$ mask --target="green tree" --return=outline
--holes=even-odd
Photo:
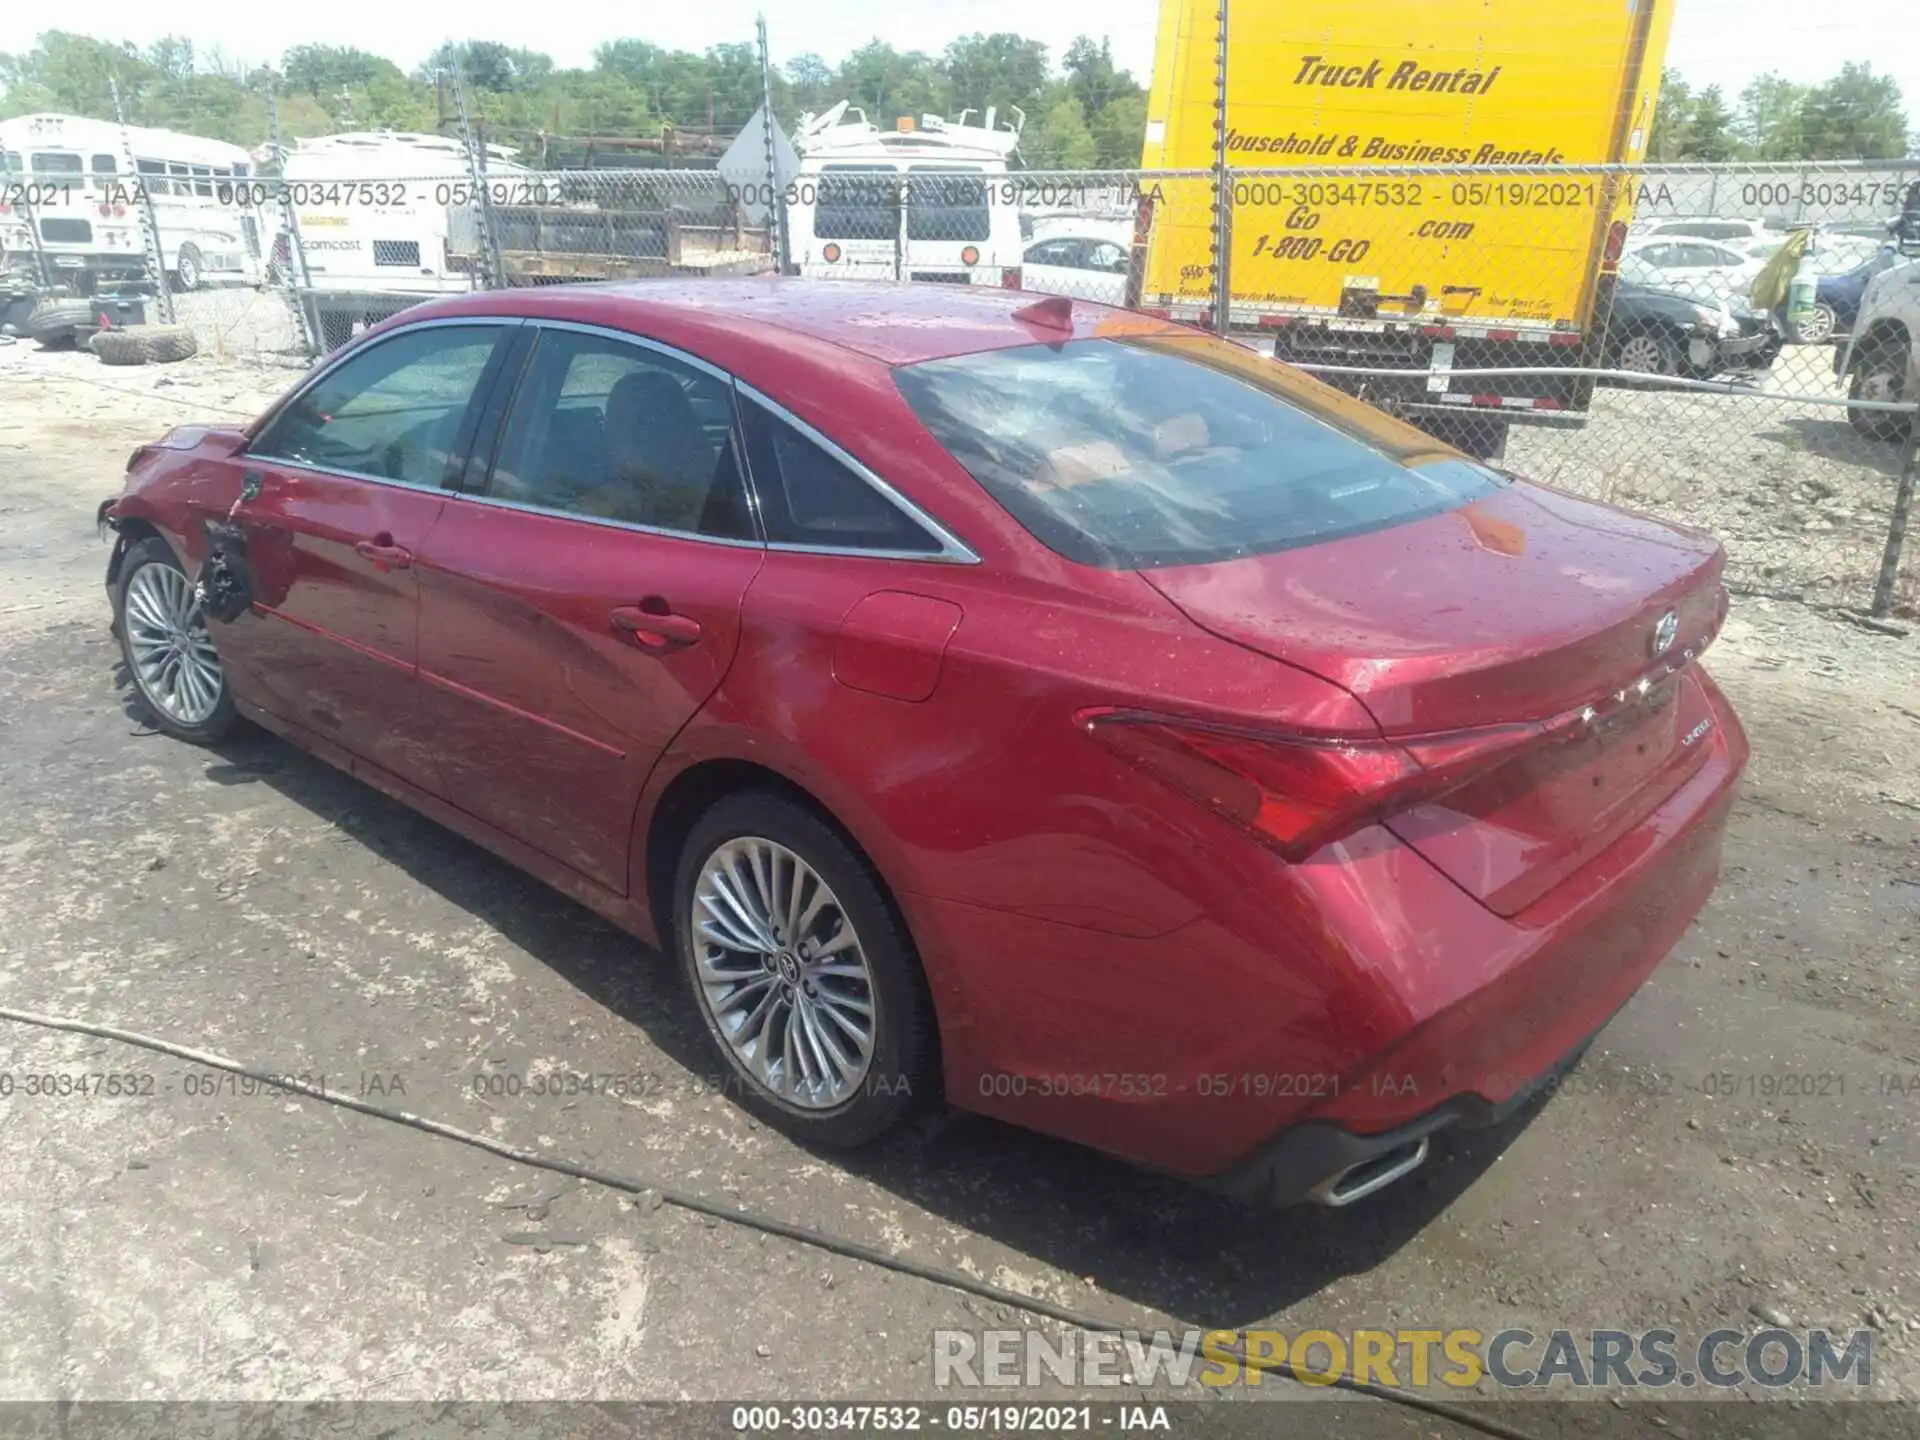
[[[1104,169],[1131,169],[1140,166],[1143,154],[1147,104],[1147,94],[1137,91],[1116,97],[1099,112],[1092,125],[1096,146],[1096,165]]]
[[[795,57],[783,67],[791,87],[792,103],[796,108],[795,115],[800,111],[817,113],[835,102],[835,73],[822,57],[813,53],[804,53]]]
[[[991,106],[1004,113],[1011,105],[1029,111],[1035,108],[1050,78],[1045,44],[1007,33],[968,35],[948,45],[942,63],[954,106],[983,112]]]
[[[1029,127],[1022,138],[1021,153],[1028,167],[1037,170],[1060,170],[1091,169],[1096,162],[1097,145],[1078,100],[1070,93],[1063,93],[1047,109],[1039,125]]]
[[[1746,158],[1767,161],[1781,161],[1805,158],[1804,111],[1811,89],[1770,72],[1756,78],[1743,89],[1737,109],[1736,131]]]
[[[434,50],[423,66],[428,74],[459,70],[466,85],[474,89],[498,94],[532,91],[551,75],[554,68],[551,58],[539,52],[509,47],[499,42],[482,40],[447,41]]]
[[[1868,160],[1903,158],[1908,154],[1909,133],[1900,86],[1891,76],[1875,75],[1870,64],[1850,62],[1843,66],[1841,74],[1812,90],[1803,107],[1807,158]]]
[[[1695,96],[1684,126],[1678,138],[1682,159],[1717,163],[1733,159],[1739,149],[1734,127],[1734,117],[1719,87],[1708,86]]]
[[[318,97],[336,94],[343,89],[364,88],[380,81],[408,82],[402,70],[390,60],[359,49],[318,45],[300,45],[290,49],[281,57],[286,89]]]
[[[889,127],[895,117],[950,113],[951,93],[945,73],[923,52],[900,52],[884,42],[875,40],[849,54],[835,75],[842,97],[861,107],[876,124]]]
[[[1681,139],[1689,123],[1693,106],[1691,87],[1677,70],[1668,67],[1663,73],[1653,131],[1649,138],[1648,159],[1658,163],[1670,162],[1683,158]]]

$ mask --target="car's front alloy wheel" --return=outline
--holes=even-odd
[[[235,712],[221,663],[192,583],[164,540],[151,536],[130,547],[122,562],[116,619],[124,659],[133,684],[162,729],[177,738],[210,744],[225,735],[235,723]]]
[[[840,1144],[859,1144],[883,1131],[927,1090],[932,1048],[931,1016],[913,950],[864,859],[816,816],[779,796],[746,793],[725,798],[697,823],[681,858],[675,925],[679,951],[706,1028],[739,1084],[727,1087],[750,1108],[802,1138]]]

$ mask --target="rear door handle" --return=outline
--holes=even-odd
[[[698,621],[686,616],[667,613],[655,613],[637,606],[616,607],[610,614],[610,623],[616,631],[627,636],[643,649],[654,652],[664,652],[687,647],[697,643],[702,636],[702,628]]]
[[[413,558],[412,552],[405,547],[394,544],[368,540],[364,540],[355,544],[354,549],[356,554],[380,567],[396,569],[410,568]]]

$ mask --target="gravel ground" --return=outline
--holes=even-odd
[[[1918,638],[1868,631],[1792,604],[1742,598],[1711,660],[1753,736],[1754,767],[1733,818],[1723,885],[1673,956],[1605,1033],[1564,1092],[1504,1129],[1454,1146],[1403,1185],[1352,1211],[1255,1215],[1061,1145],[980,1120],[938,1118],[858,1158],[807,1153],[704,1089],[701,1037],[666,964],[574,905],[346,777],[258,734],[209,753],[152,736],[119,687],[91,520],[132,446],[171,422],[248,414],[296,374],[203,361],[125,373],[15,345],[0,360],[0,1003],[121,1025],[282,1070],[314,1072],[450,1123],[829,1228],[1134,1325],[1309,1326],[1751,1329],[1765,1323],[1877,1325],[1873,1395],[1908,1404],[1848,1407],[1847,1434],[1910,1434],[1920,1391],[1920,1125]],[[207,1084],[190,1066],[102,1041],[0,1025],[5,1071],[126,1071],[152,1076],[154,1093],[130,1098],[1,1096],[0,1399],[612,1400],[931,1396],[930,1331],[1022,1322],[1019,1315],[933,1285],[556,1177],[307,1100]],[[1601,1403],[1507,1407],[1535,1435],[1790,1435],[1836,1424],[1789,1405],[1645,1405]],[[643,1095],[554,1098],[486,1094],[484,1078],[556,1070],[649,1076]],[[1323,1407],[1303,1434],[1455,1435],[1447,1423],[1360,1402]],[[1837,1077],[1809,1096],[1777,1097],[1780,1074]],[[1272,1385],[1236,1398],[1323,1401],[1327,1393]]]

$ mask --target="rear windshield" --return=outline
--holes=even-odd
[[[1506,484],[1501,476],[1366,406],[1238,346],[1206,337],[1164,334],[1017,347],[922,363],[895,371],[898,387],[928,430],[1039,541],[1077,563],[1127,569],[1206,563],[1266,553],[1390,526],[1461,506]]]
[[[896,170],[889,165],[863,166],[826,166],[818,179],[813,227],[817,239],[866,240],[894,240],[899,232],[899,184]]]

